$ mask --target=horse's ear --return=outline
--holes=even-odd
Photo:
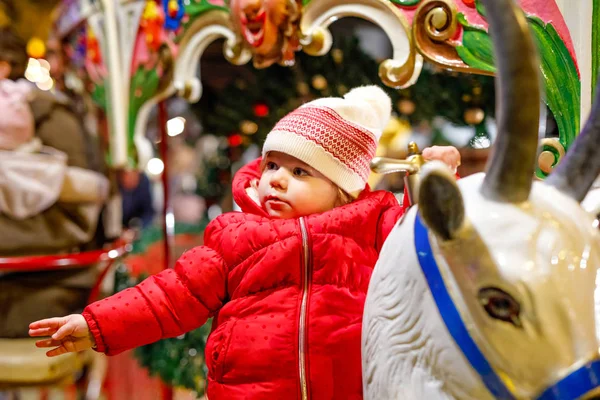
[[[456,233],[462,226],[464,219],[464,205],[462,196],[457,185],[455,177],[446,165],[438,161],[432,161],[424,166],[421,173],[421,180],[419,188],[419,211],[426,226],[442,239],[449,240],[455,238]]]

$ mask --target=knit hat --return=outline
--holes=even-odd
[[[269,151],[279,151],[299,159],[317,170],[346,192],[355,197],[365,188],[370,171],[370,162],[375,155],[377,145],[383,130],[389,121],[391,113],[391,99],[379,86],[364,86],[353,89],[342,98],[332,97],[318,99],[307,103],[283,117],[274,127],[265,140],[262,152],[263,158]]]

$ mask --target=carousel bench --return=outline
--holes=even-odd
[[[36,339],[23,338],[25,339],[0,339],[0,387],[42,386],[65,382],[74,381],[84,366],[90,363],[92,359],[91,350],[78,353],[69,353],[54,357],[46,357],[46,349],[40,349],[35,346]]]
[[[40,339],[28,338],[0,338],[0,390],[30,386],[48,386],[70,384],[75,382],[81,375],[85,366],[90,366],[90,374],[94,376],[96,383],[88,379],[88,391],[91,384],[99,395],[99,387],[103,378],[103,370],[107,367],[102,355],[90,350],[77,353],[69,353],[54,357],[47,357],[45,352],[49,349],[36,348],[35,342]],[[131,250],[132,232],[125,232],[123,236],[104,249],[71,254],[43,256],[8,257],[0,257],[0,272],[46,271],[73,268],[79,268],[83,265],[89,265],[99,268],[98,278],[90,293],[88,303],[96,300],[99,294],[102,282],[113,263]]]

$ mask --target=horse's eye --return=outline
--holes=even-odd
[[[508,293],[498,288],[492,287],[481,288],[478,294],[479,300],[488,315],[492,318],[511,323],[517,327],[522,327],[520,319],[520,304]]]

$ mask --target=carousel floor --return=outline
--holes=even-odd
[[[140,367],[129,351],[113,357],[108,357],[108,368],[103,388],[98,400],[167,400],[164,396],[164,387],[159,379],[148,375],[147,371]],[[43,390],[32,388],[22,388],[12,392],[6,392],[0,391],[0,400],[77,400],[84,397],[74,387],[68,388],[50,388]],[[196,396],[191,392],[185,390],[177,389],[173,391],[173,400],[196,400]]]

